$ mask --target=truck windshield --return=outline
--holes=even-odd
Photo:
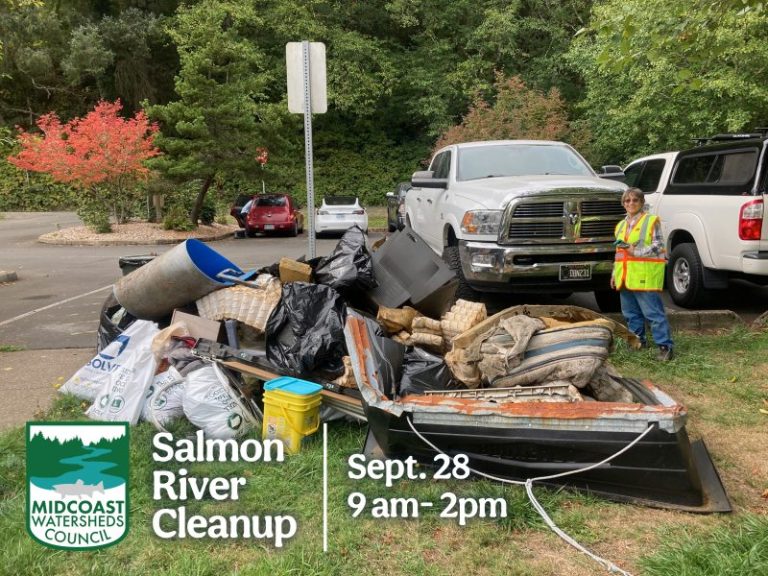
[[[506,145],[479,146],[459,149],[457,180],[462,181],[494,177],[544,175],[593,176],[592,170],[570,147],[559,145],[512,144]]]

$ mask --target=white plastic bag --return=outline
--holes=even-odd
[[[187,374],[183,402],[183,410],[190,422],[202,429],[207,437],[222,439],[239,438],[259,424],[247,406],[241,401],[238,393],[233,389],[226,376],[216,364],[211,364]]]
[[[92,403],[104,384],[120,377],[126,370],[126,366],[133,363],[134,353],[139,342],[147,339],[151,339],[158,330],[156,323],[141,320],[137,320],[61,386],[59,392],[72,395]]]
[[[185,386],[185,379],[176,368],[170,367],[167,371],[157,374],[147,391],[141,413],[141,420],[151,422],[158,430],[165,431],[165,425],[172,420],[184,416],[182,403]]]
[[[157,368],[157,362],[151,350],[152,339],[158,331],[157,325],[153,322],[138,320],[114,341],[120,343],[117,349],[112,348],[114,342],[108,346],[71,379],[79,378],[78,387],[97,390],[93,403],[86,413],[92,419],[106,421],[127,421],[131,424],[136,424],[144,401],[147,389],[152,382]]]

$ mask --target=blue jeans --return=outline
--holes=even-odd
[[[620,293],[621,309],[630,331],[637,335],[642,342],[646,342],[646,332],[645,325],[646,319],[650,325],[654,341],[657,346],[667,346],[671,348],[673,344],[670,327],[665,312],[660,292],[650,291],[633,291],[622,289]]]

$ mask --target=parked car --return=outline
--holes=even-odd
[[[768,153],[768,133],[720,134],[699,141],[700,145],[690,149],[644,157],[631,162],[625,169],[626,183],[645,191],[649,211],[659,216],[669,256],[666,285],[672,299],[678,306],[695,307],[703,303],[716,290],[726,289],[731,278],[745,279],[760,285],[768,285],[768,228],[765,216],[765,164]]]
[[[317,212],[315,222],[315,230],[317,234],[336,232],[343,232],[355,225],[359,226],[364,232],[368,232],[368,214],[356,196],[325,196]]]
[[[412,187],[410,182],[401,182],[396,187],[394,191],[387,193],[387,219],[388,231],[392,232],[403,229],[405,225],[405,198],[406,194]]]
[[[268,233],[283,232],[295,236],[304,231],[304,217],[295,201],[289,194],[261,194],[253,197],[253,201],[245,219],[245,229],[248,236],[252,237],[259,233]]]
[[[239,194],[235,199],[231,207],[230,211],[230,215],[235,218],[240,228],[245,228],[245,220],[241,214],[242,209],[253,197],[253,195],[247,194]]]

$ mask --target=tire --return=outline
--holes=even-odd
[[[293,228],[290,230],[289,235],[292,237],[296,237],[298,234],[298,230],[299,230],[298,226],[298,222],[295,222]]]
[[[460,259],[459,250],[459,246],[446,246],[443,251],[442,258],[454,272],[458,280],[458,286],[455,295],[454,300],[463,299],[473,301],[480,301],[481,297],[479,293],[472,288],[467,282],[463,274]]]
[[[251,228],[247,226],[245,228],[246,235],[250,238],[254,238],[256,236],[256,232]]]
[[[609,289],[607,290],[598,290],[594,291],[595,300],[600,311],[606,313],[621,312],[620,296],[619,292],[615,290]]]
[[[703,284],[704,269],[695,244],[691,243],[684,243],[676,246],[672,251],[667,271],[666,283],[668,291],[675,304],[689,308],[695,307],[703,303],[708,295]]]

